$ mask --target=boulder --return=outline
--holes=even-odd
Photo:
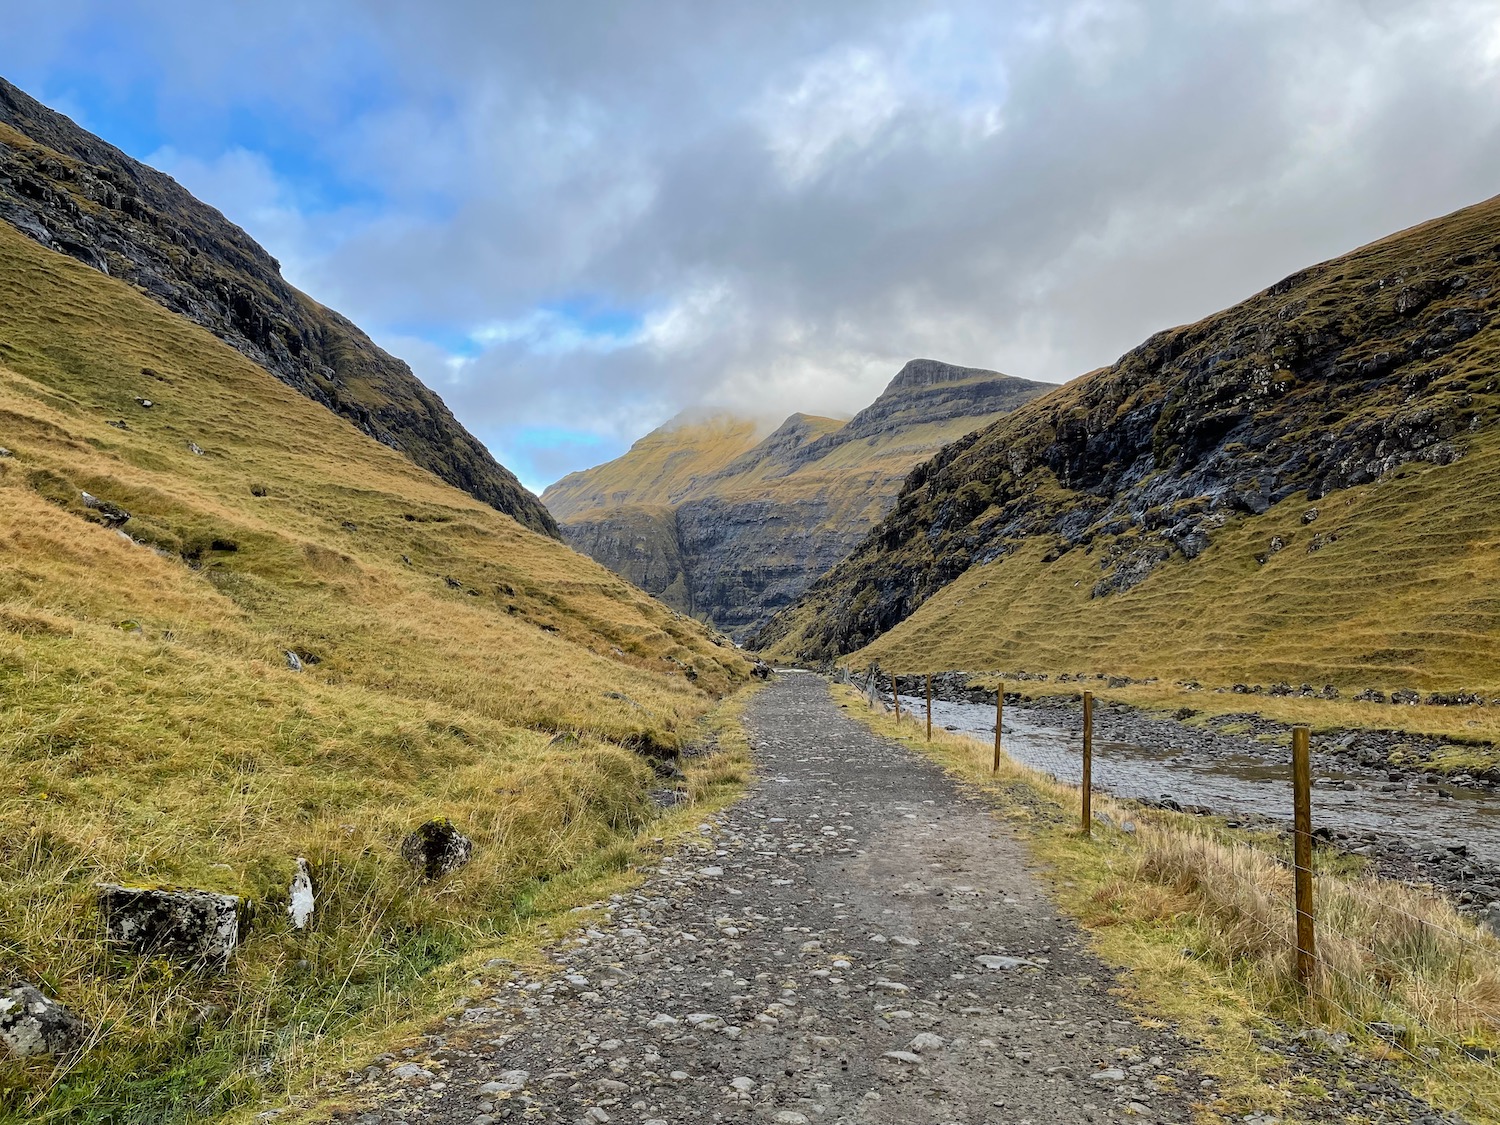
[[[1485,912],[1480,918],[1478,923],[1481,929],[1487,932],[1492,936],[1500,940],[1500,900],[1489,904]]]
[[[129,512],[110,502],[96,497],[86,491],[81,491],[80,496],[84,507],[92,511],[96,512],[102,522],[109,526],[118,526],[130,520],[131,516]]]
[[[85,1037],[87,1028],[77,1016],[30,985],[16,984],[9,986],[0,986],[0,1043],[10,1054],[20,1057],[64,1054],[79,1045]]]
[[[437,818],[421,825],[402,840],[401,851],[403,858],[420,870],[427,880],[437,880],[460,869],[469,863],[472,857],[473,845],[472,840],[459,831],[447,818]]]
[[[143,954],[168,956],[222,966],[227,962],[239,942],[239,897],[200,889],[128,887],[110,884],[99,885],[99,903],[105,922],[108,940]]]
[[[757,660],[751,668],[751,675],[756,678],[763,680],[769,679],[773,670],[771,666],[762,661]]]
[[[294,651],[290,650],[286,650],[284,654],[288,669],[295,672],[300,672],[304,670],[304,663],[298,654]]]

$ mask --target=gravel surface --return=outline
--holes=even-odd
[[[791,672],[753,701],[746,716],[761,775],[742,802],[699,827],[697,839],[665,860],[636,892],[611,899],[608,922],[554,949],[555,976],[513,980],[411,1049],[350,1078],[354,1109],[341,1115],[367,1125],[398,1120],[489,1125],[493,1121],[679,1123],[717,1122],[1062,1123],[1126,1119],[1187,1123],[1195,1100],[1213,1096],[1172,1032],[1141,1027],[1109,992],[1115,981],[1029,873],[1023,848],[978,801],[958,790],[936,767],[841,715],[818,676]]]

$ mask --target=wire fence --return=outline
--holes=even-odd
[[[1361,1037],[1367,1052],[1382,1054],[1432,1081],[1442,1101],[1476,1121],[1500,1122],[1500,1068],[1495,1061],[1500,1037],[1500,939],[1465,918],[1434,888],[1367,876],[1348,878],[1319,871],[1319,857],[1311,850],[1312,802],[1304,816],[1294,818],[1292,859],[1215,827],[1164,816],[1157,827],[1142,828],[1133,847],[1155,881],[1192,889],[1210,923],[1208,942],[1228,964],[1261,973],[1266,991],[1279,993],[1277,1012],[1326,1034],[1329,1027]],[[1306,753],[1306,728],[1298,728],[1288,772],[1287,811],[1293,813],[1299,789],[1306,800],[1312,793]],[[872,708],[885,705],[884,679],[900,720],[899,679],[871,667],[861,686]],[[1079,749],[1085,771],[1078,789],[1081,806],[1089,789],[1090,708],[1086,708]],[[1307,873],[1299,896],[1298,837],[1305,835]],[[927,737],[931,738],[931,678],[927,679]],[[1003,686],[997,689],[997,746],[999,739]],[[1312,1049],[1331,1045],[1313,1036]],[[1096,815],[1081,830],[1090,832]]]

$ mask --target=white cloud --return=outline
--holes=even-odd
[[[440,389],[465,423],[509,451],[560,426],[618,444],[692,404],[724,405],[757,413],[852,412],[873,397],[904,360],[921,354],[1057,382],[1112,360],[1156,329],[1209,313],[1306,264],[1495,192],[1500,173],[1500,8],[1480,0],[768,0],[752,5],[704,5],[675,0],[524,5],[455,0],[421,9],[389,0],[315,0],[189,9],[185,0],[166,0],[114,28],[130,45],[89,55],[57,27],[101,19],[89,4],[26,16],[27,35],[0,46],[0,59],[88,67],[122,90],[153,83],[163,131],[174,140],[153,159],[264,242],[298,285],[354,318]],[[326,207],[226,123],[248,107],[312,168],[369,196],[369,205]],[[588,304],[643,312],[636,322],[568,314]],[[567,460],[533,456],[537,471],[562,471]]]
[[[811,62],[791,90],[769,90],[755,115],[765,132],[769,150],[788,184],[794,187],[814,177],[835,162],[846,163],[872,145],[899,110],[903,101],[890,72],[891,66],[876,50],[849,46]]]

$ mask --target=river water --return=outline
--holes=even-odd
[[[1290,751],[1268,746],[1264,752],[1148,747],[1111,738],[1109,716],[1096,713],[1093,764],[1094,785],[1122,798],[1173,799],[1184,805],[1203,805],[1223,815],[1258,815],[1289,823],[1291,819]],[[1500,799],[1492,793],[1443,784],[1398,783],[1341,761],[1335,754],[1314,757],[1313,824],[1348,831],[1394,834],[1414,844],[1466,843],[1471,854],[1489,864],[1500,865]],[[1013,759],[1075,785],[1081,778],[1081,710],[1067,727],[1052,713],[1039,713],[1022,706],[1006,706],[1001,746]],[[954,730],[988,742],[994,738],[994,706],[934,700],[934,727]],[[902,710],[925,722],[925,700],[902,696]]]

